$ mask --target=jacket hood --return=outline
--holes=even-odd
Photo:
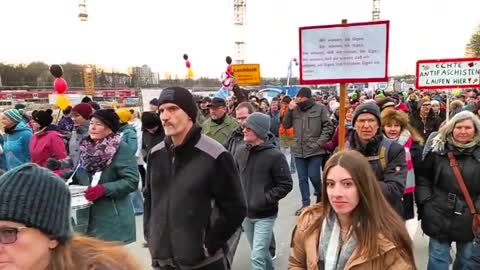
[[[125,132],[129,130],[135,133],[136,133],[136,131],[134,127],[132,125],[128,124],[125,124],[121,126],[119,130],[120,134],[121,132]]]
[[[14,132],[27,131],[32,131],[32,129],[23,121],[22,121],[18,123],[13,130]]]
[[[274,148],[276,148],[276,146],[272,143],[267,141],[263,143],[258,145],[253,146],[249,144],[247,144],[247,148],[252,151],[258,152]]]

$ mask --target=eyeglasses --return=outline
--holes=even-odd
[[[17,241],[18,233],[23,230],[29,228],[27,227],[3,227],[5,228],[0,228],[0,243],[5,244],[12,244],[16,242]]]

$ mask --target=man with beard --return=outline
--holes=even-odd
[[[292,153],[295,157],[295,162],[297,169],[302,200],[302,207],[295,214],[300,215],[304,208],[310,206],[310,190],[308,178],[314,187],[316,196],[321,196],[320,184],[321,178],[321,166],[325,151],[324,146],[331,136],[333,132],[333,126],[327,109],[324,105],[316,103],[309,88],[301,88],[298,93],[295,99],[290,102],[287,112],[283,120],[284,128],[288,129],[293,127],[296,144],[292,148]]]
[[[229,136],[238,126],[237,121],[232,117],[227,114],[227,108],[226,101],[221,98],[215,97],[209,106],[210,114],[210,118],[206,120],[202,125],[203,130],[203,134],[204,134],[212,138],[221,144],[225,145]]]
[[[165,140],[152,148],[148,159],[146,188],[144,192],[145,198],[144,232],[152,260],[152,267],[157,270],[194,269],[201,270],[228,270],[228,265],[224,251],[227,241],[241,224],[246,214],[246,206],[239,175],[232,156],[222,145],[201,133],[201,127],[195,123],[198,110],[191,94],[186,88],[172,87],[163,90],[159,99],[160,118],[166,135]]]

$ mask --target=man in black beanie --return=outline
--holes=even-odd
[[[334,130],[327,108],[322,104],[317,104],[312,97],[312,91],[308,88],[304,87],[299,90],[295,99],[291,101],[283,120],[283,124],[285,129],[293,128],[296,142],[292,149],[292,154],[295,158],[295,163],[297,170],[302,198],[302,207],[296,211],[296,215],[300,215],[304,208],[310,206],[310,195],[309,178],[314,188],[314,194],[317,195],[318,202],[321,194],[321,165],[326,152],[324,146],[329,140]]]
[[[141,117],[142,127],[142,154],[145,161],[152,147],[163,141],[165,135],[164,130],[162,125],[158,114],[154,112],[144,112]],[[145,186],[143,182],[143,186]]]
[[[345,147],[358,151],[368,158],[370,164],[376,176],[384,195],[400,216],[403,212],[402,199],[404,192],[407,174],[407,166],[404,147],[399,144],[384,137],[381,131],[381,117],[380,108],[373,102],[367,102],[360,105],[355,109],[352,119],[353,130],[349,140]]]
[[[159,98],[159,110],[166,137],[164,141],[154,146],[150,151],[147,163],[147,175],[145,191],[144,233],[152,259],[152,268],[157,269],[184,269],[223,270],[227,269],[225,250],[227,241],[240,225],[245,217],[246,208],[242,189],[238,173],[232,157],[222,145],[201,133],[201,128],[195,123],[198,110],[191,94],[186,88],[172,87],[163,90]]]

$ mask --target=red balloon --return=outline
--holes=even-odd
[[[233,74],[232,73],[232,69],[230,65],[227,67],[226,73],[229,75]]]
[[[297,62],[297,58],[293,58],[293,61],[296,62]]]
[[[191,67],[191,62],[187,60],[186,63],[186,67],[189,68]]]
[[[54,81],[54,87],[55,91],[59,94],[64,94],[68,88],[67,82],[62,78],[56,78]]]

